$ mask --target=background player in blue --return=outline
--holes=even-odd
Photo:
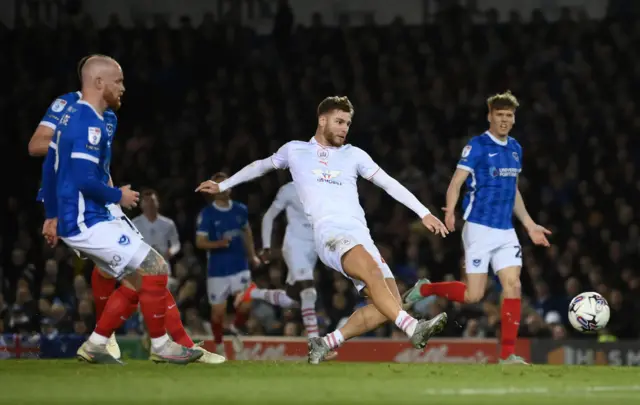
[[[215,201],[202,210],[198,218],[196,241],[196,247],[207,251],[208,269],[207,292],[211,306],[211,327],[218,354],[224,354],[223,337],[223,327],[227,304],[227,300],[230,296],[242,293],[249,287],[251,280],[250,264],[257,267],[261,262],[256,255],[252,233],[248,220],[248,211],[245,205],[230,199],[230,191],[213,196]],[[251,303],[244,303],[236,308],[236,317],[230,329],[236,337],[246,322]],[[219,183],[229,177],[223,173],[217,173],[212,176],[212,180]],[[234,350],[241,351],[241,343],[238,339],[234,339]]]
[[[467,190],[463,203],[465,224],[462,231],[462,236],[465,253],[466,284],[457,281],[451,282],[431,283],[427,280],[421,280],[404,296],[405,304],[411,304],[429,295],[438,295],[458,302],[473,303],[480,301],[484,297],[489,263],[498,277],[503,289],[503,300],[501,312],[501,362],[509,364],[526,364],[523,359],[515,354],[515,346],[520,319],[521,305],[521,292],[520,275],[522,264],[522,250],[512,223],[514,213],[524,226],[535,245],[550,246],[546,236],[550,231],[535,223],[527,211],[518,187],[518,176],[522,168],[522,147],[509,133],[515,122],[515,110],[519,105],[517,99],[509,92],[492,96],[487,100],[489,128],[487,132],[473,138],[464,148],[447,192],[445,212],[445,224],[450,231],[455,231],[455,209],[462,184],[466,182]]]
[[[108,185],[112,136],[107,129],[103,114],[107,108],[118,109],[124,89],[122,70],[115,60],[102,56],[90,58],[82,69],[83,99],[66,109],[59,121],[54,136],[56,146],[55,165],[56,199],[50,198],[52,181],[49,177],[45,183],[45,206],[48,219],[56,210],[58,220],[57,233],[67,245],[85,255],[116,278],[125,280],[139,290],[139,301],[152,342],[152,359],[182,364],[194,361],[203,356],[201,352],[183,347],[171,341],[165,331],[166,296],[165,292],[168,275],[168,265],[161,255],[146,244],[138,234],[122,221],[114,220],[105,205],[118,202],[125,207],[135,206],[139,195],[127,186],[117,189]],[[106,344],[115,327],[107,328],[100,322],[92,334],[79,350],[78,355],[89,362],[114,363],[119,362],[107,352]],[[58,208],[53,211],[50,205],[56,203]]]

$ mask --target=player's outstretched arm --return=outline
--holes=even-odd
[[[288,168],[288,147],[291,143],[287,143],[281,147],[278,151],[268,158],[255,161],[242,169],[229,178],[218,184],[210,180],[201,183],[195,191],[198,192],[204,192],[210,194],[216,194],[225,191],[243,183],[248,182],[265,174],[275,169],[284,169]]]
[[[258,160],[248,165],[227,179],[219,183],[209,180],[201,183],[195,191],[211,194],[217,194],[223,192],[243,183],[251,181],[275,169],[270,157],[265,159]]]
[[[375,184],[386,192],[397,201],[401,203],[418,215],[422,220],[423,224],[431,231],[435,233],[440,234],[444,237],[448,232],[442,222],[438,219],[407,189],[395,179],[390,176],[382,169],[378,169],[369,179]]]

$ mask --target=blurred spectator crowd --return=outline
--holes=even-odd
[[[42,209],[35,201],[42,159],[28,157],[25,146],[42,115],[55,96],[79,89],[74,66],[81,57],[94,51],[111,55],[124,67],[126,90],[113,152],[112,174],[116,184],[131,184],[139,190],[149,186],[159,191],[162,213],[175,221],[184,247],[174,262],[172,288],[191,334],[210,335],[208,304],[204,290],[205,256],[193,247],[196,215],[206,202],[193,187],[216,171],[234,172],[255,159],[266,157],[289,139],[310,139],[316,128],[315,106],[327,95],[348,95],[356,107],[349,141],[368,151],[381,165],[437,213],[464,142],[487,129],[485,97],[510,88],[521,102],[513,135],[524,147],[524,170],[519,183],[531,216],[554,231],[551,249],[533,248],[517,226],[524,249],[523,290],[525,301],[521,335],[563,338],[573,333],[567,326],[567,303],[579,292],[593,290],[604,294],[613,309],[608,332],[620,338],[638,338],[640,331],[640,268],[640,226],[634,205],[640,200],[640,177],[636,176],[640,161],[640,112],[634,95],[640,93],[640,20],[632,18],[595,21],[566,10],[558,22],[548,22],[537,12],[527,24],[514,12],[505,24],[497,24],[497,14],[488,12],[485,25],[473,25],[468,12],[457,8],[441,12],[432,26],[407,26],[399,19],[389,26],[377,26],[373,21],[361,27],[326,27],[318,15],[310,27],[296,26],[291,11],[282,5],[271,36],[258,36],[247,28],[206,15],[199,26],[184,18],[180,29],[172,29],[159,17],[152,28],[141,25],[125,30],[114,15],[106,28],[97,30],[88,16],[61,16],[57,29],[19,20],[15,30],[0,29],[0,41],[6,57],[0,58],[0,69],[13,81],[0,93],[0,109],[6,113],[4,135],[0,141],[6,175],[0,233],[0,332],[88,333],[95,323],[89,279],[92,264],[80,260],[62,245],[49,249],[41,239]],[[432,280],[461,279],[459,232],[443,240],[426,234],[412,213],[363,179],[360,193],[374,239],[399,280],[401,291],[423,276]],[[447,336],[493,337],[499,320],[499,286],[490,283],[484,303],[464,306],[429,297],[416,308],[425,314],[448,310],[453,319],[446,332]],[[319,264],[316,270],[320,298],[318,311],[322,328],[332,329],[363,301],[345,278]],[[259,235],[260,218],[289,174],[280,171],[234,190],[234,198],[248,204],[254,235]],[[255,302],[247,333],[296,336],[301,333],[298,314]],[[270,267],[254,272],[259,286],[282,287],[287,268],[277,259]],[[139,318],[133,317],[120,332],[141,334]],[[281,218],[273,241],[281,241],[286,222]],[[393,328],[386,325],[371,335],[394,336]]]

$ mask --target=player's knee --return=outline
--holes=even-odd
[[[300,292],[300,296],[301,302],[305,303],[306,302],[315,303],[317,299],[317,292],[316,290],[313,286],[312,288],[308,288],[304,289]]]
[[[519,277],[507,277],[503,285],[504,294],[506,298],[517,298],[521,297],[521,283]]]
[[[156,251],[152,248],[140,265],[139,268],[140,273],[144,275],[169,275],[170,271],[168,262]]]

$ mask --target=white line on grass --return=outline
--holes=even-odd
[[[539,387],[519,388],[515,387],[501,388],[476,388],[446,389],[429,389],[424,392],[429,395],[474,396],[482,396],[480,395],[493,396],[528,394],[548,395],[551,394],[582,394],[604,392],[621,392],[640,391],[640,385],[633,385],[629,386],[589,386],[577,388],[555,389],[544,387]]]

